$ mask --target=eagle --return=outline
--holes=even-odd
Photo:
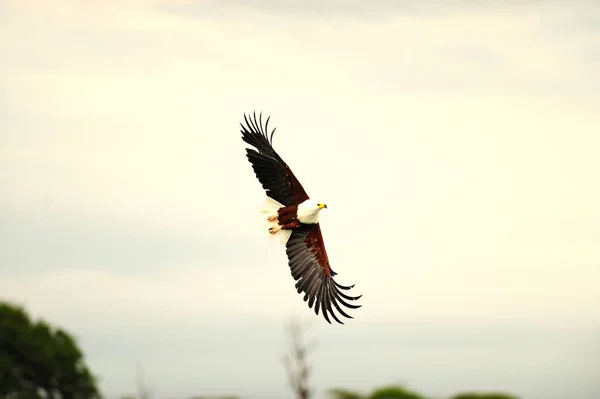
[[[269,134],[268,127],[270,115],[263,126],[261,112],[258,118],[255,111],[252,116],[244,114],[245,123],[240,123],[243,141],[255,148],[246,148],[246,155],[258,180],[266,192],[266,197],[260,209],[268,236],[286,247],[288,263],[298,294],[304,293],[303,301],[319,315],[320,309],[325,320],[331,325],[330,316],[340,324],[344,324],[336,315],[335,311],[347,318],[353,318],[341,308],[358,309],[363,305],[347,303],[358,300],[362,295],[352,297],[343,292],[355,287],[341,285],[333,278],[338,274],[331,269],[319,223],[319,213],[328,206],[310,198],[290,168],[273,148],[273,137],[276,127]]]

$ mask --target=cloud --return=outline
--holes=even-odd
[[[374,17],[383,18],[387,14],[408,13],[413,14],[424,9],[418,5],[412,4],[407,2],[387,0],[377,0],[368,4],[357,0],[341,1],[335,0],[326,2],[286,0],[282,1],[260,0],[250,4],[235,0],[228,0],[221,2],[195,2],[191,1],[170,3],[170,2],[159,3],[159,9],[183,15],[192,15],[201,17],[212,15],[216,12],[233,10],[237,9],[256,10],[269,14],[274,18],[288,17],[292,15],[296,18],[315,17],[319,18],[338,17],[356,17],[365,18]],[[429,14],[436,9],[431,7],[425,7]],[[437,10],[445,9],[443,3]]]
[[[91,233],[91,226],[64,236],[79,236],[89,243],[126,226],[163,231],[146,239],[175,243],[162,259],[150,250],[157,268],[201,252],[200,236],[239,243],[246,237],[264,251],[277,251],[261,240],[256,210],[263,195],[245,159],[237,125],[242,113],[255,108],[269,110],[278,129],[274,143],[310,191],[332,205],[324,228],[334,267],[345,283],[359,282],[373,317],[418,314],[459,317],[490,312],[517,312],[511,304],[504,302],[505,290],[492,287],[499,278],[532,307],[518,307],[530,315],[542,311],[540,299],[544,289],[562,297],[564,309],[580,306],[582,289],[565,288],[556,259],[566,262],[574,251],[593,259],[592,245],[594,212],[598,191],[580,182],[595,166],[593,125],[597,123],[593,98],[489,98],[422,94],[411,97],[388,81],[385,88],[376,85],[398,64],[381,39],[396,31],[421,32],[419,43],[403,40],[419,52],[414,56],[429,65],[451,55],[473,68],[473,54],[481,50],[506,51],[511,45],[499,42],[502,35],[530,34],[531,46],[541,39],[533,34],[526,15],[511,21],[509,12],[482,16],[466,26],[460,18],[438,21],[435,32],[429,19],[407,18],[409,25],[349,23],[339,32],[316,20],[296,20],[287,31],[275,24],[252,28],[231,22],[248,11],[238,10],[227,20],[202,23],[172,15],[166,17],[135,5],[123,11],[108,9],[99,17],[80,22],[72,6],[40,26],[44,34],[28,33],[30,42],[45,60],[61,60],[58,70],[29,61],[26,68],[12,69],[6,93],[11,100],[3,108],[9,129],[3,137],[3,207],[19,214],[34,213],[54,229],[58,220],[42,216],[51,211],[76,219],[106,220],[110,225]],[[462,39],[473,29],[482,33],[470,53],[436,53],[445,32]],[[519,272],[530,261],[530,268],[556,266],[557,273],[540,277],[539,294]],[[146,245],[125,239],[132,253],[114,251],[107,259],[93,261],[93,267],[133,256]],[[81,31],[99,39],[87,48],[73,38]],[[388,298],[404,302],[411,297],[416,305],[396,311]],[[557,217],[572,228],[561,235],[552,226]],[[362,50],[380,58],[380,77]],[[372,72],[365,81],[352,79],[361,67]],[[487,298],[487,302],[469,303],[469,290]],[[323,34],[330,38],[339,55],[316,37]],[[398,286],[410,279],[422,282],[398,292]],[[432,79],[435,75],[423,70],[410,79]],[[362,34],[349,41],[345,34],[360,26]],[[594,270],[584,269],[582,281],[594,281]],[[444,294],[456,300],[435,298],[422,301],[432,293]],[[78,52],[52,43],[74,43]],[[526,54],[525,47],[513,51],[515,59]],[[249,251],[238,245],[240,262]],[[396,278],[381,279],[373,268]],[[570,60],[562,66],[575,75]],[[37,14],[27,10],[21,17],[32,18]],[[543,48],[537,48],[537,54],[552,56]],[[118,54],[124,54],[130,60],[123,64]],[[369,228],[353,229],[357,222]],[[563,136],[568,125],[572,137]],[[539,74],[525,71],[528,79]],[[437,86],[420,86],[426,92]],[[522,88],[513,83],[508,90]]]
[[[247,43],[262,32],[271,32],[261,40],[267,44],[285,38],[294,42],[281,53],[305,53],[318,63],[338,65],[338,72],[350,75],[354,88],[376,86],[376,90],[390,90],[394,92],[440,94],[567,95],[598,94],[600,83],[595,73],[595,62],[588,60],[591,43],[598,43],[598,32],[591,30],[586,36],[567,34],[558,36],[565,26],[578,26],[575,21],[589,21],[593,4],[585,2],[565,13],[558,3],[550,2],[527,6],[515,4],[496,8],[492,3],[455,5],[382,1],[370,2],[344,2],[345,7],[335,2],[298,2],[294,1],[272,2],[255,2],[250,6],[232,2],[172,5],[168,9],[176,9],[179,16],[193,16],[203,23],[218,19],[226,20],[237,19],[235,31],[246,33],[239,43]],[[369,19],[374,13],[380,16],[376,23]],[[420,9],[419,13],[404,11]]]
[[[284,0],[280,1],[266,0],[260,0],[250,3],[237,0],[226,0],[224,1],[171,1],[155,2],[158,9],[185,15],[190,15],[202,17],[221,12],[228,12],[239,9],[259,11],[269,15],[273,18],[283,18],[291,16],[295,18],[315,18],[322,19],[339,18],[372,19],[379,20],[398,15],[428,17],[447,16],[451,14],[482,11],[495,12],[503,10],[492,2],[467,2],[449,3],[441,1],[422,3],[417,3],[408,1],[380,0],[375,0],[368,3],[357,0],[331,0],[326,2],[314,0],[299,1],[295,0]]]
[[[242,235],[230,236],[208,233],[200,227],[183,229],[170,226],[158,230],[154,224],[130,218],[113,218],[109,220],[68,213],[60,214],[50,203],[44,210],[31,214],[0,213],[0,220],[2,224],[2,240],[0,244],[0,271],[6,273],[13,272],[17,274],[36,274],[73,268],[92,270],[109,270],[118,274],[122,273],[138,275],[148,271],[167,270],[177,264],[184,263],[195,264],[196,268],[207,270],[215,265],[239,260],[240,256],[231,251],[228,242],[234,241],[237,249],[244,254],[243,258],[249,260],[262,256],[257,250],[252,239],[248,240]]]
[[[273,298],[281,298],[282,293],[290,293],[289,284],[265,284],[263,274],[266,268],[262,265],[267,262],[245,262],[244,269],[224,262],[196,264],[172,264],[170,269],[147,271],[141,276],[130,268],[119,271],[104,269],[87,270],[81,267],[73,267],[51,272],[41,272],[33,276],[5,275],[2,284],[3,297],[27,298],[27,306],[54,316],[55,320],[71,324],[68,317],[75,315],[83,319],[76,322],[77,326],[83,324],[106,326],[106,320],[101,315],[110,316],[113,320],[135,314],[140,324],[160,318],[162,323],[168,320],[183,322],[190,319],[226,320],[238,317],[246,318],[255,317],[279,320],[278,314],[286,314],[293,305],[298,305],[297,296],[283,295],[289,299],[273,301]],[[285,269],[280,268],[270,272],[285,281]],[[46,298],[53,298],[49,304]]]

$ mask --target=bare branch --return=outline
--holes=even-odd
[[[307,327],[302,325],[296,320],[292,320],[289,324],[288,328],[288,332],[290,339],[290,353],[283,356],[283,364],[287,373],[290,386],[296,395],[297,399],[310,399],[313,393],[309,385],[309,379],[312,369],[307,360],[307,355],[316,347],[315,343],[304,344],[302,338],[302,330]]]

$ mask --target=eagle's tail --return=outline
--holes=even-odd
[[[264,217],[265,224],[264,228],[271,239],[279,241],[280,244],[285,245],[293,231],[281,229],[281,227],[278,223],[278,210],[284,206],[284,205],[273,199],[267,196],[260,210]]]

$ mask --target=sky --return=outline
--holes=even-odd
[[[134,392],[137,364],[157,399],[203,394],[236,394],[244,398],[292,398],[281,361],[288,345],[285,326],[292,317],[310,323],[305,337],[318,345],[311,357],[316,398],[325,398],[326,389],[340,386],[362,391],[397,382],[438,399],[469,390],[512,392],[526,399],[590,399],[600,397],[600,186],[597,182],[600,165],[600,13],[592,1],[489,2],[329,1],[256,0],[138,1],[0,0],[0,298],[22,304],[32,315],[64,327],[75,335],[108,398]],[[245,111],[271,115],[275,148],[292,168],[312,198],[329,205],[320,222],[337,282],[354,285],[362,306],[345,325],[330,325],[311,311],[296,292],[283,247],[265,238],[258,210],[265,196],[245,156],[239,126]]]

